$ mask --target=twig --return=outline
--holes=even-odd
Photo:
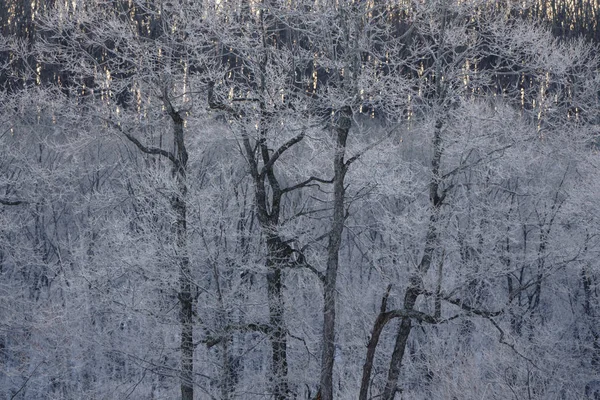
[[[11,400],[15,399],[18,394],[23,390],[28,382],[33,376],[41,364],[45,363],[45,361],[41,361],[34,369],[30,375],[29,375],[25,381],[17,391],[11,396],[10,400]]]

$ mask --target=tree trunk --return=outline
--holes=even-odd
[[[287,356],[287,333],[285,328],[284,313],[284,301],[282,291],[282,278],[281,271],[282,263],[286,261],[289,256],[280,238],[275,235],[267,239],[268,254],[267,259],[267,264],[268,270],[267,277],[269,312],[269,316],[271,331],[272,363],[273,395],[276,400],[284,400],[288,398],[289,392],[287,380],[288,369]]]
[[[429,270],[438,239],[439,234],[437,228],[440,208],[445,196],[445,192],[440,193],[440,165],[442,153],[442,138],[441,138],[443,123],[439,118],[435,125],[433,148],[434,153],[431,164],[432,177],[429,185],[430,195],[431,214],[426,236],[425,247],[422,258],[415,273],[411,277],[405,294],[404,305],[404,311],[412,311],[420,294],[423,290],[423,278]],[[412,327],[412,318],[403,317],[397,335],[394,349],[390,363],[386,385],[382,396],[382,400],[393,400],[397,389],[397,383],[401,368],[403,358],[408,340]]]
[[[369,342],[367,346],[367,353],[365,362],[363,366],[363,372],[359,396],[359,400],[367,400],[368,390],[369,388],[372,369],[376,348],[381,334],[386,324],[390,318],[386,318],[387,302],[391,288],[391,284],[389,284],[380,307],[380,312],[374,324]]]
[[[186,172],[188,156],[184,143],[184,137],[183,120],[177,112],[173,110],[169,102],[167,109],[174,123],[175,159],[173,174],[177,182],[178,191],[172,200],[172,206],[176,216],[175,228],[176,238],[176,248],[179,267],[179,289],[178,298],[180,305],[179,318],[181,329],[180,349],[181,353],[181,370],[180,383],[182,400],[193,400],[194,396],[193,384],[194,380],[193,375],[194,364],[193,359],[194,354],[193,335],[193,311],[194,303],[189,256],[187,246],[187,208],[186,199],[187,191]]]
[[[412,327],[412,320],[408,317],[403,317],[399,327],[389,369],[385,388],[382,397],[385,400],[390,400],[394,399],[397,388],[397,383],[401,368],[403,357],[405,352],[406,346]],[[409,288],[405,296],[404,305],[404,310],[412,310],[420,292],[414,288]]]
[[[181,352],[181,386],[182,400],[193,400],[193,356],[194,352],[193,337],[193,306],[194,301],[192,291],[191,273],[187,251],[186,205],[184,200],[176,200],[177,222],[176,221],[177,238],[177,248],[180,268],[179,275],[179,293],[180,311],[179,316],[181,328],[181,340],[180,344]]]
[[[323,316],[322,361],[320,381],[321,400],[333,400],[333,371],[335,347],[335,294],[338,268],[339,264],[339,252],[345,217],[345,193],[344,182],[347,166],[344,159],[347,136],[351,125],[351,110],[348,106],[338,112],[339,121],[336,130],[337,137],[334,158],[334,170],[333,215],[332,228],[329,235],[327,263],[324,286],[324,299]]]
[[[174,109],[169,99],[168,87],[164,87],[160,97],[167,113],[171,118],[174,124],[173,137],[173,153],[160,148],[148,147],[126,131],[121,129],[121,133],[143,153],[161,156],[169,159],[172,165],[172,176],[177,186],[177,190],[170,199],[170,204],[176,219],[171,231],[174,235],[175,257],[179,278],[178,298],[179,304],[179,321],[181,330],[180,349],[180,387],[182,400],[193,400],[193,371],[194,367],[193,358],[194,353],[193,336],[193,311],[195,303],[188,250],[187,213],[187,186],[186,173],[188,157],[184,139],[184,121],[179,112]]]

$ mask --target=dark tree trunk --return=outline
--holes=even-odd
[[[381,303],[380,312],[374,324],[369,342],[367,346],[367,353],[365,362],[363,366],[363,372],[359,396],[359,400],[367,400],[368,392],[375,353],[380,336],[386,324],[390,318],[386,318],[387,304],[387,300],[391,289],[391,285],[389,285]]]
[[[439,233],[438,229],[439,211],[445,196],[445,190],[440,195],[440,167],[442,152],[442,138],[441,138],[443,123],[439,118],[435,125],[433,148],[434,153],[431,164],[432,177],[429,185],[431,213],[422,257],[417,269],[411,277],[404,298],[404,311],[408,312],[413,311],[418,298],[423,291],[423,278],[429,270],[438,240]],[[408,317],[403,317],[399,327],[391,360],[385,387],[382,397],[383,400],[393,400],[395,396],[403,358],[412,327],[412,319]]]
[[[276,400],[284,400],[288,398],[289,394],[289,390],[287,380],[288,369],[287,354],[287,335],[285,327],[284,312],[284,302],[282,290],[282,263],[285,263],[290,256],[285,246],[279,237],[274,236],[267,239],[268,254],[267,263],[268,270],[267,277],[269,312],[269,318],[271,330],[272,366],[273,395]]]
[[[339,252],[345,217],[345,194],[344,181],[347,169],[346,161],[344,161],[347,137],[351,126],[351,110],[348,106],[338,112],[338,125],[335,129],[337,137],[334,158],[334,167],[333,218],[331,231],[329,235],[327,266],[324,285],[323,330],[322,347],[322,361],[320,382],[321,396],[322,400],[333,400],[333,371],[335,347],[335,329],[336,285],[339,262]]]
[[[176,214],[175,230],[176,234],[176,245],[179,268],[179,291],[178,295],[180,306],[179,316],[181,328],[181,338],[180,342],[181,354],[181,390],[182,400],[193,400],[194,396],[193,382],[194,356],[193,333],[193,316],[194,300],[192,290],[192,282],[190,264],[188,252],[187,223],[187,208],[186,199],[187,191],[186,172],[188,156],[184,142],[183,118],[169,106],[168,110],[174,123],[175,156],[177,161],[173,170],[178,187],[178,193],[173,197],[172,206]]]

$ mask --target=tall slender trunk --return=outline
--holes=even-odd
[[[176,223],[177,237],[177,247],[180,271],[179,272],[179,291],[178,295],[180,304],[180,309],[179,316],[181,328],[181,339],[180,343],[181,355],[181,388],[182,400],[193,400],[193,356],[194,352],[193,339],[193,305],[194,301],[192,293],[191,273],[187,251],[187,244],[186,209],[185,200],[176,201],[177,219]]]
[[[228,400],[233,390],[233,378],[234,372],[230,360],[230,345],[232,341],[232,334],[227,330],[228,320],[227,312],[225,307],[221,285],[216,263],[213,263],[212,267],[216,290],[218,307],[216,313],[216,317],[217,325],[224,333],[222,340],[220,341],[221,349],[221,361],[222,359],[221,375],[219,384],[221,392],[221,400]]]
[[[327,262],[324,285],[323,328],[322,347],[322,361],[320,381],[321,400],[333,400],[333,371],[335,347],[335,315],[336,285],[339,262],[339,252],[345,217],[345,192],[344,183],[347,167],[344,159],[347,138],[351,123],[351,109],[346,107],[339,112],[339,121],[336,130],[336,145],[334,157],[333,206],[333,217],[332,226],[329,236]]]
[[[442,4],[442,17],[439,37],[440,39],[435,62],[435,95],[437,99],[437,111],[443,114],[438,114],[435,121],[433,143],[433,154],[431,164],[431,179],[429,185],[429,197],[431,213],[427,231],[423,255],[417,269],[410,278],[405,294],[404,307],[405,311],[412,311],[420,294],[423,290],[423,279],[429,270],[439,235],[437,228],[440,208],[444,199],[446,192],[440,188],[441,180],[440,167],[443,150],[442,141],[442,129],[444,125],[443,116],[444,112],[444,85],[442,80],[443,72],[443,58],[441,54],[444,50],[447,13],[447,4]],[[410,318],[405,317],[401,320],[391,360],[385,388],[381,400],[394,400],[403,358],[412,327],[412,322]]]
[[[274,173],[268,149],[266,143],[266,131],[262,129],[259,141],[260,155],[265,166],[260,172],[255,156],[255,152],[249,141],[248,137],[244,136],[243,141],[255,187],[255,200],[257,216],[262,232],[266,236],[267,252],[266,262],[267,272],[267,293],[269,309],[270,337],[272,352],[271,366],[272,370],[272,395],[277,400],[286,400],[290,394],[287,378],[288,373],[287,352],[287,333],[285,328],[282,268],[288,263],[292,255],[291,248],[282,240],[277,231],[279,223],[281,198],[283,194]],[[268,193],[267,184],[271,189],[271,194]]]
[[[440,194],[440,165],[442,153],[442,140],[441,136],[443,124],[438,118],[435,127],[433,146],[434,153],[431,164],[432,177],[429,185],[431,213],[426,236],[424,252],[417,269],[410,279],[404,298],[404,310],[409,311],[413,310],[417,300],[423,290],[423,278],[429,270],[438,239],[439,233],[437,228],[439,217],[439,209],[443,201],[445,193]],[[396,338],[385,387],[382,397],[383,400],[393,400],[397,389],[397,384],[407,343],[412,329],[412,318],[404,317],[401,321]]]
[[[178,271],[178,281],[179,320],[181,332],[180,347],[180,387],[182,400],[193,400],[194,395],[193,384],[194,355],[193,334],[193,311],[195,302],[188,249],[187,210],[187,182],[186,175],[188,156],[184,139],[184,120],[179,112],[173,108],[169,98],[168,87],[164,86],[160,97],[165,108],[166,113],[170,116],[173,123],[173,151],[168,151],[160,147],[147,147],[139,140],[115,123],[123,135],[141,151],[147,154],[160,156],[169,159],[172,165],[172,176],[176,184],[176,191],[172,196],[170,200],[171,209],[175,215],[175,221],[172,227],[172,232],[174,236],[175,258]]]
[[[412,319],[404,316],[401,321],[398,331],[389,369],[385,388],[382,397],[385,400],[392,400],[394,397],[397,390],[397,383],[401,368],[403,357],[405,352],[406,346],[412,327]],[[419,290],[415,288],[409,288],[405,294],[404,305],[404,310],[412,310],[419,294]]]
[[[275,232],[279,224],[280,206],[282,192],[272,166],[266,166],[270,161],[269,151],[266,142],[267,133],[266,128],[262,127],[259,143],[262,160],[265,165],[264,173],[272,190],[271,199],[271,209],[269,213],[267,206],[264,175],[261,182],[262,197],[263,201],[261,205],[263,218],[258,218],[263,221],[262,226],[267,235],[267,290],[269,306],[269,315],[271,331],[273,395],[276,400],[286,400],[290,395],[287,377],[288,373],[287,352],[287,333],[285,328],[284,309],[284,300],[282,290],[282,267],[287,264],[291,256],[289,248]],[[275,20],[268,9],[260,13],[260,20],[262,31],[262,54],[260,62],[260,92],[266,95],[259,103],[261,122],[265,124],[270,118],[270,114],[267,110],[266,100],[269,96],[267,90],[267,66],[269,62],[269,49],[274,44],[269,42],[274,38]]]
[[[180,383],[182,400],[193,400],[194,396],[193,381],[194,357],[193,332],[193,316],[194,300],[192,290],[192,285],[190,263],[188,252],[187,211],[187,205],[186,201],[187,191],[186,171],[188,156],[184,141],[184,131],[183,126],[184,122],[179,113],[174,110],[169,103],[167,108],[174,124],[174,153],[175,159],[173,174],[177,184],[177,192],[172,199],[172,207],[176,216],[174,228],[176,236],[176,247],[179,272],[179,288],[178,299],[180,304],[179,317],[181,332],[180,345],[181,357],[180,355],[181,370]]]
[[[288,398],[289,392],[287,380],[288,369],[287,354],[287,335],[285,327],[284,314],[284,303],[282,289],[282,276],[281,272],[282,262],[286,261],[288,257],[279,237],[273,236],[267,239],[268,254],[267,263],[268,270],[267,277],[269,312],[269,316],[271,331],[272,363],[273,387],[273,395],[276,400],[284,400]]]
[[[378,344],[380,336],[385,326],[389,319],[386,318],[387,302],[392,285],[390,283],[384,296],[383,296],[380,308],[380,312],[374,324],[369,342],[367,346],[367,353],[365,362],[363,365],[363,372],[359,394],[359,400],[367,400],[368,392],[375,355],[376,348]]]

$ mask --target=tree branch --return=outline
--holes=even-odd
[[[143,144],[136,138],[132,135],[125,131],[120,129],[124,136],[138,148],[138,149],[144,153],[154,155],[159,155],[168,158],[175,166],[177,169],[179,166],[179,162],[172,153],[162,149],[153,147],[148,147]]]
[[[302,133],[288,141],[276,150],[271,156],[265,165],[264,165],[260,174],[263,175],[267,173],[272,168],[274,164],[281,155],[290,148],[297,143],[303,140],[305,136],[305,132]]]
[[[440,293],[436,293],[429,291],[423,291],[423,294],[427,296],[432,296],[435,298],[439,297],[441,299],[460,308],[465,311],[471,314],[483,317],[488,318],[496,317],[504,313],[504,310],[493,311],[483,310],[465,304],[463,300],[459,299],[453,299],[446,295]]]
[[[515,144],[509,144],[500,148],[489,151],[485,156],[470,164],[466,164],[460,165],[451,171],[445,174],[441,178],[441,180],[456,174],[468,168],[475,166],[479,164],[485,160],[490,156],[496,153],[500,153],[512,147]]]
[[[215,81],[208,82],[208,104],[211,109],[215,109],[227,112],[233,116],[238,118],[239,113],[236,112],[232,107],[228,106],[222,102],[217,100],[214,91]]]
[[[118,130],[132,143],[142,152],[146,154],[162,156],[169,159],[175,166],[177,169],[179,166],[179,162],[176,158],[172,153],[167,151],[160,148],[150,147],[146,146],[140,142],[137,138],[126,131],[118,124],[110,119],[104,119],[109,123]]]
[[[305,257],[301,251],[292,249],[293,252],[298,254],[298,258],[294,261],[290,262],[288,266],[292,268],[305,268],[314,273],[320,281],[324,284],[326,279],[324,274],[311,265],[306,261]]]
[[[413,310],[402,309],[397,309],[384,313],[383,316],[385,322],[384,324],[395,318],[410,318],[418,320],[420,322],[431,324],[436,324],[440,322],[437,318],[434,317],[419,311]]]
[[[332,184],[334,179],[333,178],[329,180],[318,178],[313,176],[295,185],[288,187],[282,189],[281,192],[284,193],[290,192],[295,190],[301,188],[308,186],[311,182],[318,182],[323,183]]]
[[[348,169],[351,164],[357,160],[364,154],[392,136],[392,134],[398,129],[393,129],[382,138],[374,142],[367,146],[356,154],[348,159],[345,163],[344,168]]]
[[[266,334],[270,334],[272,328],[268,325],[262,324],[248,323],[250,324],[236,325],[229,325],[225,327],[224,332],[229,333],[234,331],[241,332],[260,332]],[[208,337],[200,341],[205,344],[207,348],[211,348],[220,343],[226,338],[226,335],[222,335],[215,337]]]
[[[545,371],[537,365],[534,361],[517,350],[513,344],[509,343],[505,340],[506,335],[504,331],[494,319],[490,317],[486,317],[499,332],[500,336],[499,341],[502,345],[503,344],[512,349],[514,353],[528,362],[537,369],[541,371]]]
[[[41,362],[37,364],[37,365],[32,372],[27,378],[18,390],[12,395],[10,399],[12,400],[16,398],[19,393],[23,390],[29,381],[33,376],[37,370],[45,361],[41,361]]]
[[[20,205],[21,204],[27,204],[27,202],[26,201],[18,200],[11,200],[0,198],[0,204],[8,206]]]

